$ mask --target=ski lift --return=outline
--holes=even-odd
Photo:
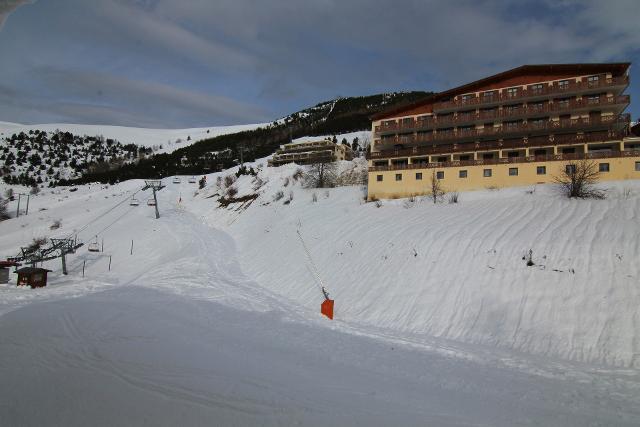
[[[89,243],[88,247],[88,251],[91,252],[100,252],[100,247],[99,245],[97,235],[94,242]]]
[[[147,201],[147,205],[150,206],[155,206],[156,204],[156,202],[154,198],[149,198]]]
[[[181,182],[180,178],[176,177],[175,177],[172,182],[175,184],[180,184]]]
[[[129,205],[132,206],[139,206],[139,201],[135,198],[131,198]]]
[[[191,176],[193,177],[189,178],[188,183],[193,184],[197,183],[196,182],[196,178],[195,176]]]

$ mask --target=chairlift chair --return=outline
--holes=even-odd
[[[100,252],[100,247],[98,242],[97,235],[94,242],[89,243],[88,247],[88,251],[91,252]]]
[[[150,206],[155,206],[156,204],[156,202],[154,198],[149,198],[147,201],[147,205]]]
[[[139,206],[139,202],[136,198],[132,198],[130,201],[130,206]]]
[[[173,179],[173,183],[176,184],[180,184],[181,182],[180,178],[176,177]]]
[[[189,178],[188,182],[192,184],[196,183],[196,178],[195,176],[191,176],[193,177]]]

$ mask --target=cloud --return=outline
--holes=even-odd
[[[20,6],[25,4],[32,3],[32,0],[0,0],[0,30],[9,15],[11,13]]]
[[[20,93],[0,108],[31,122],[55,114],[43,108],[55,108],[69,120],[99,121],[112,120],[117,124],[137,122],[180,126],[209,125],[212,117],[237,123],[274,118],[336,96],[362,95],[393,90],[441,90],[527,63],[616,61],[636,59],[639,55],[640,37],[634,13],[637,0],[606,2],[591,0],[461,0],[454,2],[430,0],[397,0],[391,1],[345,0],[271,0],[267,3],[245,0],[189,0],[103,0],[95,3],[82,0],[60,0],[54,4],[40,1],[30,12],[31,21],[5,27],[2,37],[9,37],[13,43],[0,44],[0,82]],[[23,109],[6,107],[23,103]]]
[[[269,121],[271,116],[261,108],[226,97],[181,89],[170,85],[146,81],[134,80],[104,73],[75,70],[71,71],[53,68],[31,70],[27,76],[40,79],[39,87],[51,88],[35,94],[29,91],[17,92],[13,89],[0,87],[0,102],[4,99],[23,111],[53,112],[63,121],[87,123],[167,128],[204,123],[215,125]],[[61,92],[65,96],[56,96]]]

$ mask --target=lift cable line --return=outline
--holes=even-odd
[[[330,319],[333,319],[333,312],[334,300],[329,298],[329,294],[320,275],[317,267],[313,260],[306,244],[298,228],[297,234],[301,243],[310,265],[311,265],[311,270],[317,281],[317,284],[323,296],[324,300],[321,306],[321,313],[326,316]]]
[[[144,189],[139,189],[130,195],[127,193],[126,197],[122,200],[110,208],[106,211],[94,218],[78,230],[74,231],[67,236],[67,239],[74,235],[78,235],[80,233],[85,230],[95,222],[114,210],[123,204],[136,194]]]

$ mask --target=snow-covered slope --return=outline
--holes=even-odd
[[[242,175],[231,185],[239,190],[236,198],[257,193],[257,198],[220,207],[217,180],[235,171],[209,175],[207,188],[199,190],[185,178],[158,192],[161,218],[155,221],[140,180],[110,186],[46,189],[31,199],[30,214],[0,223],[0,256],[12,255],[36,237],[76,236],[84,242],[104,240],[105,252],[88,252],[85,246],[68,258],[70,275],[61,275],[59,260],[44,263],[51,270],[49,287],[35,290],[0,285],[0,335],[6,338],[0,352],[0,400],[0,416],[13,424],[34,425],[45,422],[77,426],[101,419],[97,424],[201,424],[217,415],[222,424],[347,424],[356,419],[364,425],[506,425],[538,423],[544,425],[636,425],[640,419],[639,320],[637,213],[640,206],[640,182],[610,183],[607,200],[570,201],[554,193],[552,187],[461,193],[459,204],[431,204],[425,200],[364,203],[360,186],[318,190],[302,189],[295,165],[266,169],[263,162],[257,177]],[[337,303],[333,323],[319,316],[320,279]],[[43,392],[35,409],[19,397]],[[535,266],[527,266],[522,256],[531,249]],[[297,231],[303,236],[313,262],[305,256]],[[131,207],[127,201],[133,195],[143,203]],[[345,161],[342,171],[358,166]],[[62,227],[50,229],[58,219]]]
[[[181,129],[154,129],[116,126],[100,125],[65,124],[45,124],[27,125],[5,122],[0,122],[0,139],[13,133],[26,132],[36,129],[51,132],[57,130],[70,132],[77,135],[97,136],[101,135],[107,138],[115,139],[123,144],[129,143],[154,148],[158,152],[171,152],[177,149],[191,144],[200,140],[222,135],[255,129],[269,124],[254,124]]]
[[[426,336],[435,336],[582,361],[640,367],[640,298],[638,257],[640,234],[637,224],[640,207],[640,182],[609,183],[609,197],[605,200],[566,200],[551,186],[509,189],[464,193],[459,204],[433,204],[426,200],[383,202],[382,207],[363,203],[363,190],[351,187],[328,190],[305,190],[289,178],[297,168],[292,166],[265,170],[261,178],[267,182],[259,199],[243,212],[229,211],[226,218],[216,211],[203,211],[203,216],[214,226],[227,228],[237,241],[242,268],[265,287],[310,308],[319,305],[314,279],[296,233],[299,228],[336,303],[336,315],[345,321]],[[246,176],[237,183],[241,194],[252,191]],[[273,202],[273,194],[282,190],[291,203]],[[528,267],[523,258],[531,249],[535,266]],[[211,208],[211,202],[203,201],[192,209]],[[292,183],[283,189],[285,181]]]

